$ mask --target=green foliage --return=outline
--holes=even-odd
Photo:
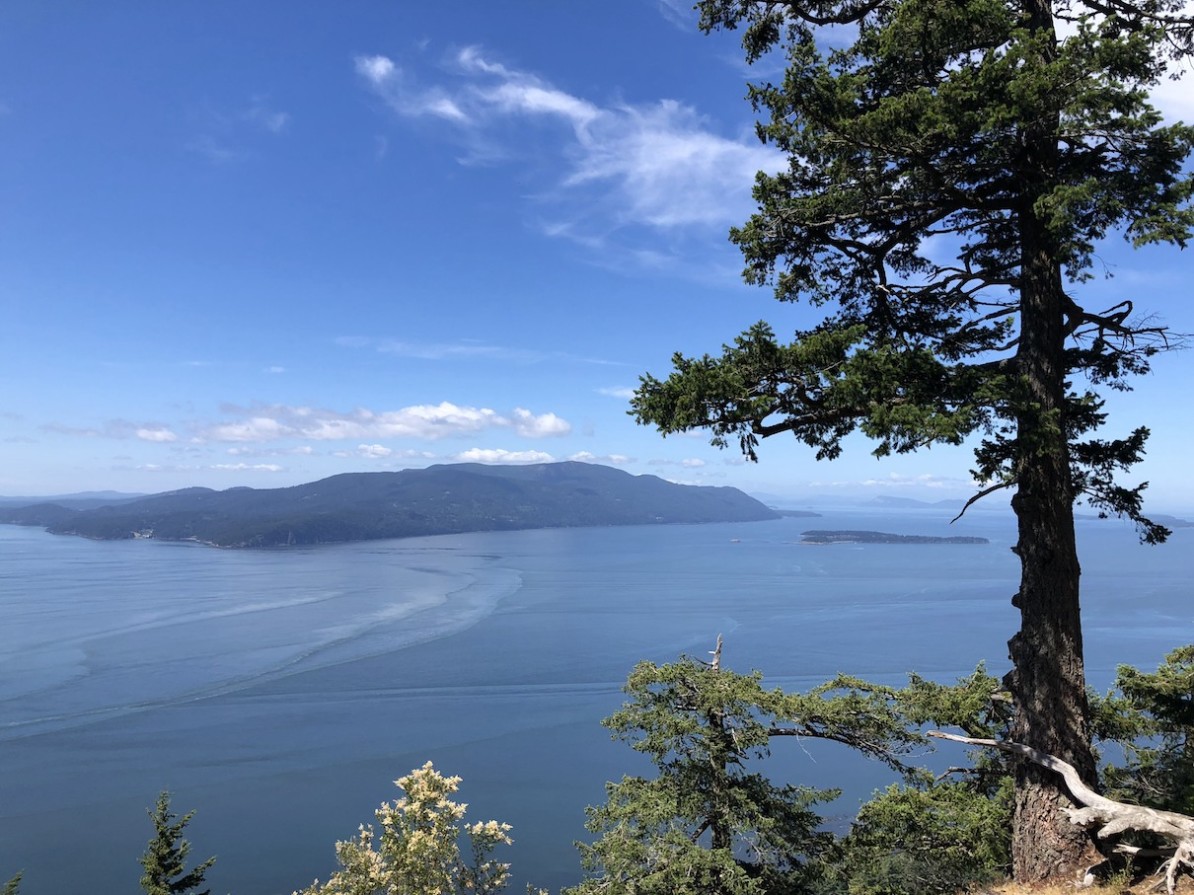
[[[786,154],[786,169],[756,178],[757,212],[730,236],[744,254],[746,282],[770,286],[781,301],[805,300],[828,310],[823,322],[786,340],[760,322],[712,357],[674,356],[674,372],[664,380],[645,374],[633,403],[635,417],[667,433],[706,428],[720,447],[735,441],[752,460],[761,438],[789,431],[826,459],[838,456],[844,436],[858,429],[876,441],[878,456],[979,435],[977,478],[993,483],[1013,482],[1020,464],[1068,439],[1073,489],[1101,510],[1135,518],[1149,541],[1165,535],[1141,516],[1141,488],[1116,485],[1115,475],[1141,459],[1145,429],[1119,440],[1087,437],[1104,422],[1102,401],[1092,389],[1073,389],[1056,409],[1040,404],[1044,374],[1060,395],[1076,372],[1095,384],[1125,389],[1127,377],[1147,371],[1149,357],[1167,345],[1163,329],[1134,316],[1131,299],[1104,311],[1082,307],[1068,289],[1090,277],[1097,243],[1117,232],[1135,245],[1186,242],[1194,227],[1194,180],[1183,166],[1194,145],[1194,127],[1164,124],[1148,99],[1148,88],[1183,69],[1194,21],[1179,0],[1037,3],[1022,0],[930,0],[751,3],[744,0],[700,0],[701,26],[704,31],[741,29],[747,62],[783,53],[787,64],[783,77],[750,85],[760,139]]]
[[[2,890],[0,890],[0,895],[19,895],[19,887],[23,874],[19,872],[6,882]]]
[[[657,770],[655,778],[628,777],[607,786],[607,804],[589,810],[589,827],[600,839],[580,846],[590,877],[573,893],[743,893],[856,891],[870,895],[952,890],[1006,872],[1010,820],[1009,775],[1001,760],[980,753],[961,781],[940,782],[912,760],[930,750],[924,726],[955,726],[972,735],[989,736],[1006,728],[1012,711],[996,680],[981,668],[949,687],[913,675],[903,689],[840,676],[803,694],[764,689],[759,673],[740,675],[720,667],[720,649],[710,665],[687,657],[670,664],[639,663],[628,679],[626,704],[604,722],[614,735],[651,759]],[[838,793],[772,784],[757,768],[769,755],[776,736],[827,739],[846,745],[900,773],[905,781],[867,803],[850,834],[837,843],[822,830],[814,806]]]
[[[1124,766],[1108,766],[1104,771],[1104,785],[1109,796],[1121,800],[1194,815],[1194,645],[1186,645],[1170,652],[1155,673],[1143,672],[1129,666],[1119,666],[1114,691],[1103,698],[1094,700],[1096,728],[1103,738],[1118,743],[1124,752]]]
[[[827,892],[848,892],[854,895],[919,895],[923,893],[954,893],[1007,875],[1010,865],[1012,802],[1011,770],[1002,753],[972,750],[969,765],[954,768],[939,778],[925,771],[907,776],[905,784],[889,787],[864,804],[847,835],[839,842],[839,858],[828,870]],[[981,667],[952,685],[935,683],[912,673],[907,686],[891,693],[899,721],[915,732],[930,726],[956,728],[971,737],[1004,737],[1012,720],[1012,707],[998,680]]]
[[[374,814],[382,830],[378,839],[372,825],[362,825],[356,839],[336,843],[336,856],[341,868],[325,883],[316,882],[301,891],[301,895],[410,895],[454,895],[465,892],[486,895],[501,891],[507,885],[509,865],[492,860],[491,854],[498,845],[510,845],[509,825],[492,821],[464,824],[466,805],[451,800],[459,787],[460,777],[444,777],[429,762],[395,782],[406,795],[392,803],[383,803]],[[461,853],[460,840],[469,841],[469,858]]]
[[[936,782],[923,788],[893,786],[875,795],[863,807],[841,845],[841,859],[830,875],[838,890],[857,895],[947,895],[1006,876],[1010,868],[1010,828],[1012,816],[1012,780],[1004,774],[991,795],[969,781]]]
[[[656,778],[628,777],[607,786],[608,800],[604,806],[589,809],[588,829],[601,836],[594,844],[580,844],[584,866],[593,874],[572,891],[575,895],[603,892],[648,895],[752,895],[806,891],[816,876],[816,861],[832,844],[832,836],[818,830],[821,820],[811,806],[837,793],[792,786],[776,786],[747,765],[766,757],[780,693],[762,690],[759,674],[741,675],[685,657],[672,664],[639,663],[624,688],[629,700],[605,722],[615,736],[651,758],[658,771]]]
[[[170,793],[164,790],[159,794],[155,805],[148,813],[154,828],[154,834],[140,860],[144,872],[139,883],[146,895],[209,895],[210,889],[198,890],[204,884],[206,871],[214,864],[215,858],[211,857],[189,870],[184,870],[192,845],[181,835],[195,814],[193,810],[179,818],[170,811]]]

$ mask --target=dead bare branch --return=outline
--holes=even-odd
[[[1156,834],[1173,843],[1173,854],[1162,866],[1168,895],[1173,895],[1178,875],[1183,871],[1194,874],[1194,817],[1115,801],[1099,794],[1083,781],[1075,768],[1061,759],[1019,743],[968,737],[931,730],[927,736],[973,745],[992,748],[1019,756],[1062,775],[1073,799],[1083,807],[1064,809],[1072,824],[1088,828],[1098,827],[1094,833],[1102,839],[1129,831],[1146,831]],[[1126,854],[1133,854],[1130,849],[1116,849]]]
[[[997,491],[1014,486],[1017,483],[1012,479],[1011,481],[1001,482],[984,489],[969,498],[957,515],[950,520],[950,525],[958,521],[973,504],[987,496]]]

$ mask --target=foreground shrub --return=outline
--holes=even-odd
[[[490,855],[498,845],[511,845],[510,825],[491,821],[466,825],[463,820],[468,805],[452,801],[462,778],[444,777],[429,763],[394,782],[406,795],[392,803],[382,803],[374,814],[381,829],[379,837],[371,825],[361,825],[357,838],[336,843],[336,854],[340,867],[325,884],[318,881],[295,895],[410,895],[456,895],[467,892],[476,895],[490,895],[504,889],[509,879],[509,865],[492,860]],[[467,859],[461,850],[461,840],[469,842]]]

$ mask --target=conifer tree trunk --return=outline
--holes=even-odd
[[[1079,569],[1072,523],[1072,500],[1057,484],[1068,479],[1064,452],[1042,451],[1022,463],[1019,491],[1012,503],[1018,518],[1018,552],[1022,564],[1020,589],[1013,602],[1021,611],[1021,629],[1008,643],[1013,666],[1007,681],[1017,709],[1011,739],[1059,757],[1074,766],[1089,784],[1095,781],[1095,765],[1089,741],[1078,584]],[[1086,863],[1092,847],[1087,833],[1069,823],[1059,808],[1071,806],[1057,774],[1025,761],[1017,768],[1013,844],[1013,872],[1019,882],[1033,882],[1067,874]]]
[[[1074,494],[1065,411],[1067,382],[1065,296],[1056,244],[1038,214],[1038,202],[1056,177],[1060,112],[1025,125],[1020,133],[1022,190],[1018,212],[1021,238],[1020,327],[1016,368],[1021,380],[1015,394],[1017,433],[1016,492],[1012,500],[1018,526],[1017,554],[1021,563],[1020,588],[1012,602],[1021,612],[1021,630],[1008,642],[1012,669],[1006,680],[1017,707],[1011,739],[1058,757],[1073,765],[1088,783],[1095,783],[1095,764],[1089,739],[1079,596],[1079,568],[1073,517]],[[1093,848],[1088,834],[1071,824],[1059,809],[1072,805],[1057,774],[1026,761],[1017,768],[1012,853],[1014,878],[1021,882],[1035,882],[1070,874],[1085,862]],[[1024,8],[1033,34],[1040,37],[1038,62],[1047,65],[1056,49],[1051,0],[1026,0]]]

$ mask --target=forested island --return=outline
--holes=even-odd
[[[990,542],[987,538],[974,536],[942,536],[908,535],[862,530],[810,530],[802,533],[802,543],[813,544],[865,543],[870,544],[986,544]]]
[[[678,485],[650,475],[636,476],[608,467],[576,461],[511,467],[458,464],[392,472],[342,474],[308,484],[276,489],[234,488],[222,491],[196,487],[81,510],[53,503],[0,509],[0,522],[41,526],[50,532],[106,540],[145,538],[175,541],[190,540],[223,547],[270,547],[358,541],[468,532],[594,526],[757,521],[779,518],[779,514],[736,488]]]

